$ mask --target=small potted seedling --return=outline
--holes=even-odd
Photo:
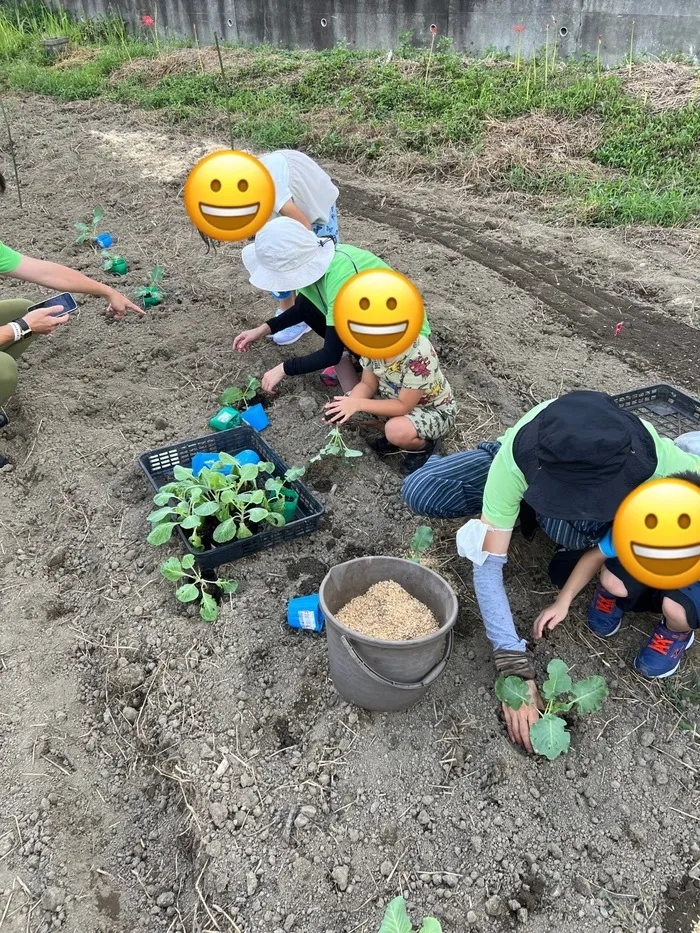
[[[324,457],[334,456],[340,458],[345,464],[350,464],[354,458],[362,457],[362,451],[349,448],[344,441],[340,428],[336,427],[331,430],[327,435],[325,444],[314,457],[310,458],[310,463],[319,461]]]
[[[103,268],[105,272],[109,272],[115,275],[120,276],[125,275],[128,270],[128,265],[126,259],[119,255],[111,255],[108,250],[103,250],[101,254],[103,261]]]
[[[284,477],[269,477],[265,483],[265,488],[268,493],[268,500],[272,510],[281,513],[286,523],[293,521],[298,507],[298,493],[284,484],[291,483],[302,477],[305,472],[305,467],[292,467],[285,472]]]
[[[380,928],[379,933],[412,933],[413,925],[408,915],[404,898],[399,896],[389,903]],[[426,917],[417,933],[442,933],[442,927],[436,918]]]
[[[238,412],[241,419],[256,430],[261,431],[270,424],[261,402],[250,404],[258,395],[261,384],[257,378],[251,376],[243,388],[234,386],[226,388],[220,398],[220,403],[224,408],[233,410]]]
[[[160,288],[160,284],[163,278],[164,270],[162,266],[156,265],[151,271],[148,284],[137,289],[135,295],[138,299],[143,299],[143,303],[146,308],[157,306],[165,299],[166,295],[164,291]]]
[[[87,224],[80,222],[74,225],[79,234],[74,243],[81,245],[89,241],[93,246],[106,250],[114,243],[110,234],[105,232],[98,234],[97,229],[104,216],[104,212],[101,207],[97,206],[93,210],[91,222]]]
[[[219,603],[224,594],[233,595],[238,587],[237,582],[231,580],[219,578],[213,580],[205,579],[197,568],[194,555],[186,554],[181,560],[176,557],[170,557],[161,566],[161,573],[166,580],[180,584],[175,595],[179,601],[185,603],[198,602],[201,619],[207,622],[212,622],[217,619],[219,610]]]
[[[432,544],[434,536],[433,531],[429,526],[423,525],[417,529],[412,538],[410,552],[406,555],[407,559],[417,563],[421,563],[422,555],[429,549]]]
[[[542,684],[542,695],[546,702],[545,711],[539,711],[541,717],[530,728],[530,739],[534,750],[551,761],[568,751],[570,746],[570,735],[566,729],[567,722],[560,716],[574,710],[583,716],[599,710],[609,693],[604,677],[594,675],[574,683],[568,673],[568,666],[561,660],[553,659],[547,667],[548,679]],[[521,677],[501,675],[496,682],[495,688],[497,699],[516,711],[524,704],[530,702],[529,688]]]

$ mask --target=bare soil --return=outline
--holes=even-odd
[[[206,255],[182,205],[182,185],[193,162],[219,141],[164,128],[157,116],[111,106],[22,98],[14,125],[25,204],[20,211],[12,187],[3,201],[3,240],[23,251],[101,275],[98,256],[73,244],[73,228],[98,202],[131,270],[118,286],[132,294],[156,263],[164,265],[167,301],[140,319],[110,324],[97,300],[85,299],[75,320],[27,352],[0,445],[14,466],[0,475],[0,690],[0,927],[3,932],[137,933],[241,933],[377,933],[384,905],[399,892],[407,897],[412,916],[436,915],[447,932],[482,931],[690,933],[700,914],[697,776],[700,767],[695,712],[697,662],[690,653],[682,679],[656,686],[636,677],[629,666],[653,619],[632,615],[611,644],[594,641],[583,625],[584,596],[567,622],[535,651],[540,673],[552,657],[563,657],[579,676],[604,673],[612,695],[601,713],[574,724],[571,754],[553,763],[528,757],[507,742],[493,693],[493,670],[467,567],[454,555],[455,522],[435,523],[436,540],[427,560],[454,584],[460,599],[456,647],[446,673],[416,707],[402,714],[373,714],[345,706],[329,681],[324,637],[290,630],[284,622],[287,598],[314,592],[331,564],[365,554],[405,554],[419,520],[402,506],[399,471],[374,457],[361,434],[347,439],[366,453],[355,468],[335,462],[314,463],[306,478],[327,509],[320,532],[226,567],[241,589],[211,627],[178,603],[157,567],[172,550],[146,545],[150,491],[136,464],[144,450],[206,434],[220,391],[316,343],[312,334],[287,351],[268,342],[241,358],[230,353],[234,334],[271,313],[269,299],[249,287],[235,244]],[[667,380],[699,395],[697,306],[700,284],[697,232],[607,231],[547,227],[519,204],[474,199],[466,190],[370,181],[332,165],[339,186],[342,239],[374,251],[414,280],[424,296],[441,361],[461,407],[451,449],[491,438],[535,403],[576,387],[615,392]],[[287,381],[271,404],[265,437],[290,465],[303,462],[323,444],[321,409],[329,392],[313,377]],[[506,573],[512,604],[523,633],[553,596],[544,572],[551,548],[540,533],[532,544],[519,539]],[[42,291],[4,279],[3,295],[39,298]]]

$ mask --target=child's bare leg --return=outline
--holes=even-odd
[[[426,441],[422,438],[418,436],[416,429],[412,422],[405,416],[391,418],[386,422],[385,429],[385,434],[388,441],[395,446],[405,450],[417,451],[425,447]]]

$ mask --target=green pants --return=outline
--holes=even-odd
[[[18,373],[16,361],[35,337],[32,336],[22,341],[5,347],[0,347],[0,407],[5,405],[16,390],[18,379]],[[0,326],[6,325],[12,321],[22,317],[32,303],[22,299],[0,300]]]

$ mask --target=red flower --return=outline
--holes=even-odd
[[[521,24],[514,27],[514,31],[517,33],[522,33],[525,29],[526,28],[524,24]]]
[[[154,18],[149,15],[142,15],[141,18],[141,22],[144,26],[148,27],[152,27],[156,24]]]

